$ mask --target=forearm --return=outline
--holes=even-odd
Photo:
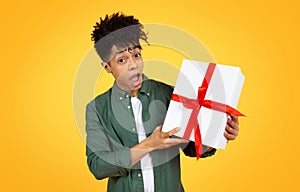
[[[130,149],[131,160],[132,160],[131,166],[135,165],[138,161],[139,161],[147,154],[154,150],[154,149],[150,144],[149,140],[147,139],[144,140],[140,143],[136,145],[131,148]]]

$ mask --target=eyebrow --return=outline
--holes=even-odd
[[[115,57],[120,54],[128,50],[128,48],[130,48],[133,50],[135,50],[135,49],[140,47],[137,45],[135,46],[134,46],[131,48],[132,47],[128,47],[122,50],[115,53],[113,57]]]
[[[113,57],[115,57],[120,54],[126,51],[126,49],[125,49],[123,50],[122,50],[118,52],[115,53]]]

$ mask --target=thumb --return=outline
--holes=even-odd
[[[161,132],[162,128],[162,125],[160,125],[156,127],[153,132]]]

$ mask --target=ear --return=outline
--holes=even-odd
[[[106,62],[103,62],[101,63],[105,70],[109,73],[111,73],[111,69],[110,65]]]

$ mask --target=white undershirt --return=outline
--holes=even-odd
[[[144,187],[144,191],[147,192],[154,192],[154,179],[153,168],[152,159],[149,153],[146,155],[140,160],[142,173],[143,177]],[[139,143],[146,139],[145,129],[144,128],[142,118],[142,104],[140,100],[136,97],[131,97],[131,99],[132,107],[135,119],[136,127],[137,130]]]

